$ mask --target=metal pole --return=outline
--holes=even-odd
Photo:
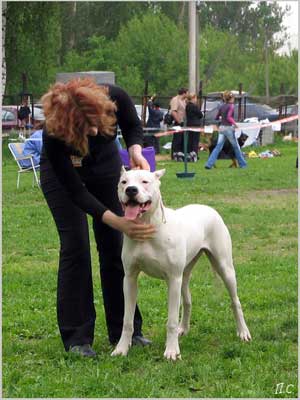
[[[188,172],[187,163],[187,140],[188,140],[187,136],[187,132],[186,131],[183,133],[184,137],[184,172],[178,173],[176,173],[176,176],[179,178],[192,178],[195,176],[195,172]]]
[[[197,34],[196,11],[196,1],[192,0],[193,1],[189,1],[189,91],[195,93],[197,92]]]
[[[239,83],[239,91],[238,108],[238,121],[241,121],[242,117],[242,83]]]
[[[197,7],[196,9],[196,13],[195,17],[196,21],[196,31],[195,38],[196,42],[195,46],[196,58],[196,88],[200,87],[199,86],[200,78],[200,63],[199,56],[200,58],[199,40],[199,15],[197,12]]]

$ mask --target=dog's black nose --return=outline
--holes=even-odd
[[[128,186],[125,191],[126,195],[130,198],[131,198],[135,197],[138,193],[138,188],[135,186]]]

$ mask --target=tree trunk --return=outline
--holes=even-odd
[[[5,93],[6,79],[6,66],[5,51],[5,47],[6,19],[7,3],[8,2],[4,1],[2,3],[2,95],[6,94]]]
[[[70,12],[71,28],[69,40],[69,44],[68,46],[69,50],[73,49],[75,46],[75,25],[76,11],[77,5],[76,1],[74,1],[70,3]]]
[[[269,103],[270,94],[269,91],[269,59],[268,42],[266,38],[265,43],[265,50],[264,48],[265,56],[265,91],[267,103]]]
[[[184,21],[185,7],[186,3],[187,2],[183,1],[181,7],[178,19],[178,22],[179,26],[183,26]]]

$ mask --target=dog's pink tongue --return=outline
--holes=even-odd
[[[132,220],[136,219],[138,215],[140,210],[140,206],[138,205],[133,206],[127,205],[125,208],[125,218]]]

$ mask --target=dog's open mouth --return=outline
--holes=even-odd
[[[126,203],[122,203],[122,206],[125,214],[125,218],[130,219],[128,220],[133,220],[140,216],[148,210],[151,206],[151,201],[148,201],[144,203],[140,203],[134,200],[130,200]]]

